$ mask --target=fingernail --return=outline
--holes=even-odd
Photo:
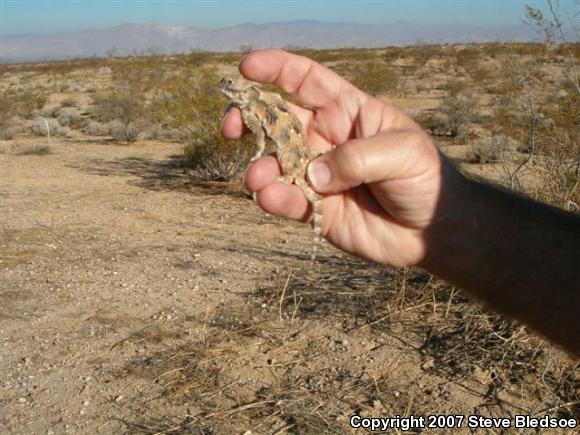
[[[312,183],[314,187],[319,189],[324,187],[330,183],[331,179],[331,174],[329,166],[323,162],[314,161],[309,164],[307,171],[309,180]]]

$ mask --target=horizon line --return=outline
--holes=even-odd
[[[329,24],[352,24],[364,26],[373,27],[399,23],[427,25],[416,21],[405,19],[401,19],[393,21],[386,21],[382,23],[364,23],[353,21],[327,21],[315,19],[292,19],[294,20],[257,22],[249,21],[241,22],[236,24],[218,27],[195,25],[188,26],[182,25],[163,24],[155,21],[144,21],[124,22],[117,24],[105,26],[92,26],[74,30],[66,30],[46,32],[38,32],[8,33],[0,32],[1,38],[8,37],[34,35],[46,35],[65,34],[82,32],[92,30],[97,30],[110,29],[130,25],[134,25],[141,26],[151,24],[157,25],[162,28],[166,28],[173,27],[185,29],[200,29],[219,30],[238,27],[245,25],[253,25],[257,26],[261,25],[305,22]],[[444,26],[449,25],[463,25],[475,28],[504,28],[526,26],[523,22],[508,24],[471,24],[458,21],[449,21],[445,22],[433,23],[428,25]]]

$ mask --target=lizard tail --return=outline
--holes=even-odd
[[[313,220],[312,224],[313,238],[313,242],[311,256],[311,261],[314,262],[317,254],[318,248],[321,242],[320,236],[322,228],[322,214],[320,208],[320,203],[316,202],[312,202],[313,210]]]
[[[313,236],[313,243],[311,255],[311,262],[315,261],[318,249],[321,242],[322,220],[323,217],[321,208],[322,202],[322,197],[313,190],[304,179],[297,178],[295,182],[302,190],[307,200],[311,203],[313,214],[312,224]]]

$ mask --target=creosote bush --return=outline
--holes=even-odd
[[[80,103],[76,99],[72,97],[69,97],[62,100],[61,105],[63,107],[80,107]]]
[[[184,158],[187,163],[200,177],[210,180],[226,181],[239,177],[247,165],[253,150],[253,139],[246,139],[239,141],[227,141],[219,133],[222,114],[227,102],[218,89],[219,75],[214,67],[201,67],[185,63],[181,67],[178,74],[174,74],[166,80],[157,98],[156,109],[160,123],[165,123],[181,132],[181,141],[184,146]]]
[[[12,103],[10,98],[5,91],[0,94],[0,138],[3,140],[11,140],[14,136],[13,116],[11,104]]]
[[[492,163],[500,161],[505,158],[506,153],[512,152],[516,150],[518,146],[517,142],[509,137],[501,135],[478,138],[472,142],[470,150],[467,155],[467,160],[471,163]]]
[[[14,151],[14,155],[35,155],[42,156],[47,155],[52,153],[50,146],[46,145],[33,144],[35,145],[30,145],[19,147]]]
[[[357,64],[352,69],[352,76],[351,80],[354,85],[360,89],[374,96],[382,94],[394,94],[398,93],[399,87],[399,77],[396,70],[383,61],[379,60],[372,60]]]
[[[126,85],[117,88],[110,92],[94,95],[94,115],[97,120],[103,122],[118,121],[120,126],[112,132],[115,140],[131,142],[135,142],[138,138],[140,131],[140,125],[146,109],[144,95],[133,91],[130,86]]]
[[[470,93],[460,93],[445,98],[440,104],[436,112],[429,116],[421,117],[420,122],[422,126],[428,130],[435,136],[446,136],[453,137],[457,143],[464,143],[468,137],[471,125],[476,115],[476,100]]]
[[[3,122],[15,116],[29,119],[33,118],[36,111],[44,106],[47,100],[46,94],[40,90],[29,88],[27,88],[21,91],[9,90],[3,91],[0,95],[0,101],[2,120]]]

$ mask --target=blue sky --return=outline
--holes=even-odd
[[[441,1],[437,0],[409,1],[337,1],[329,0],[307,1],[211,1],[175,0],[1,0],[1,16],[2,34],[41,33],[76,30],[94,27],[107,27],[125,23],[135,23],[154,22],[168,25],[222,27],[248,22],[256,23],[300,19],[309,19],[325,21],[342,21],[362,23],[381,23],[400,20],[405,20],[420,23],[444,23],[459,22],[469,24],[494,25],[514,24],[519,22],[526,3],[542,8],[545,1],[495,0],[457,0]],[[564,9],[573,5],[571,1],[560,1]]]

